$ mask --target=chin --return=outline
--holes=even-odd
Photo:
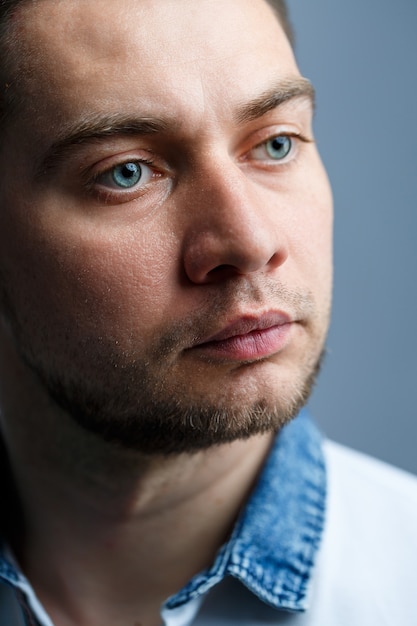
[[[133,450],[145,455],[167,455],[196,452],[227,443],[270,432],[276,432],[297,414],[308,399],[320,368],[321,357],[308,374],[297,382],[276,387],[274,391],[251,399],[252,392],[228,394],[224,392],[209,401],[200,395],[199,400],[188,398],[189,388],[182,387],[169,394],[162,383],[156,388],[141,385],[140,397],[133,402],[128,389],[110,394],[109,389],[87,393],[86,389],[65,387],[55,384],[49,388],[50,396],[67,414],[77,428],[120,449]]]

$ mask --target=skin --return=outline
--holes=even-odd
[[[25,104],[12,118],[0,147],[3,184],[0,192],[1,376],[2,427],[14,472],[25,523],[14,546],[20,561],[57,625],[157,624],[160,603],[209,562],[227,534],[269,448],[271,438],[262,422],[251,438],[213,446],[201,436],[191,453],[168,450],[166,441],[153,449],[140,444],[142,434],[131,447],[118,437],[118,445],[94,434],[102,423],[131,424],[143,403],[165,418],[162,406],[173,399],[182,411],[197,405],[219,411],[222,440],[233,440],[247,430],[250,409],[264,407],[274,416],[274,429],[286,418],[322,353],[330,310],[332,201],[328,182],[312,137],[312,105],[308,96],[294,98],[262,115],[239,117],[242,107],[278,84],[282,90],[301,78],[290,47],[270,8],[261,0],[199,0],[198,11],[193,0],[94,0],[42,1],[19,11],[14,22],[21,48],[15,63]],[[274,353],[242,359],[199,345],[237,320],[260,317],[272,311],[290,320],[285,342]],[[130,119],[162,118],[164,128],[146,135],[131,132],[85,142],[56,152],[57,143],[84,122],[122,114]],[[128,191],[115,189],[108,170],[120,163],[145,159],[153,163],[145,168],[145,185]],[[285,159],[270,159],[264,142],[277,135],[293,136],[293,147]],[[74,401],[97,402],[80,429]],[[193,430],[189,422],[176,428],[177,413],[170,423],[172,437],[180,429],[177,445]],[[208,427],[201,415],[200,434]]]

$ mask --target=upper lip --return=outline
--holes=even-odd
[[[290,323],[292,320],[287,313],[280,311],[272,311],[259,315],[249,314],[243,315],[227,324],[218,332],[198,342],[199,345],[211,342],[226,340],[236,336],[244,335],[257,330],[261,331],[269,328]]]

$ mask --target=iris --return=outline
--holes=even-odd
[[[265,143],[265,148],[270,158],[278,160],[285,158],[291,150],[292,146],[292,141],[290,137],[284,135],[278,136],[272,138]]]
[[[135,186],[140,180],[142,176],[142,169],[139,163],[135,162],[129,162],[117,166],[113,168],[112,173],[112,178],[115,184],[123,188],[130,188]]]

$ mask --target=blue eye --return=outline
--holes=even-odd
[[[118,164],[95,176],[93,180],[94,184],[116,191],[125,192],[136,190],[138,191],[143,188],[149,183],[153,176],[153,170],[148,162],[141,160],[128,160]]]
[[[265,142],[265,149],[269,157],[273,159],[279,160],[283,159],[290,153],[292,146],[292,139],[288,136],[283,135],[274,137]]]
[[[294,140],[292,136],[283,134],[273,136],[260,144],[254,147],[251,152],[251,157],[256,160],[269,162],[274,161],[278,162],[283,161],[287,161],[289,156],[289,161],[294,155]],[[301,137],[297,137],[298,139],[302,139]]]
[[[142,169],[141,165],[137,162],[128,162],[115,166],[111,171],[111,177],[114,183],[118,186],[122,188],[132,188],[141,180],[142,176]]]

